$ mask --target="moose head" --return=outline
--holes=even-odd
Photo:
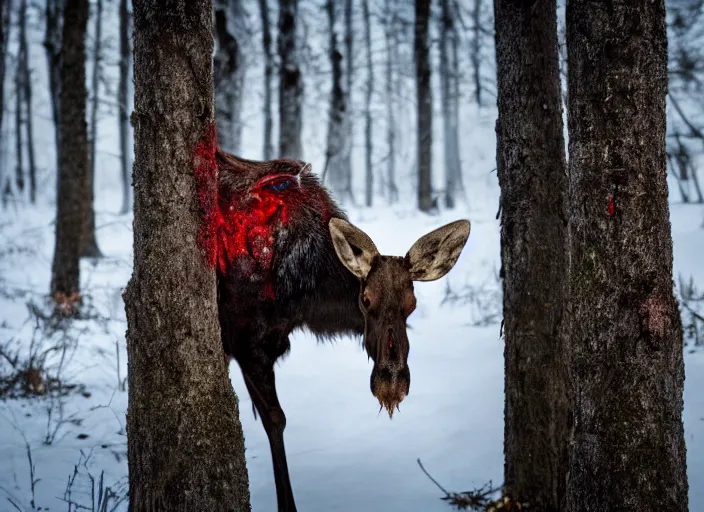
[[[333,218],[328,222],[334,248],[341,263],[360,280],[359,305],[365,320],[364,345],[368,355],[374,362],[370,383],[372,393],[392,417],[394,410],[409,392],[410,374],[407,362],[409,351],[409,342],[406,330],[406,320],[416,307],[413,281],[434,281],[448,273],[456,263],[470,233],[470,222],[465,220],[454,221],[427,234],[416,241],[404,257],[381,255],[370,237],[360,229],[339,218]]]

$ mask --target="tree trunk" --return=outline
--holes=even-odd
[[[471,54],[472,72],[475,89],[475,99],[477,106],[481,107],[482,104],[481,68],[481,54],[480,56],[482,31],[481,22],[481,16],[482,0],[474,0],[474,6],[472,11],[473,25],[473,34]]]
[[[345,101],[345,114],[344,118],[345,128],[343,167],[345,182],[344,196],[349,196],[351,202],[354,203],[354,195],[352,187],[352,172],[351,155],[354,127],[352,111],[352,90],[354,82],[354,70],[353,66],[354,60],[353,9],[353,0],[344,0],[344,34],[345,50],[344,50],[346,66],[345,71],[346,85],[344,89]]]
[[[373,200],[373,177],[372,158],[373,154],[372,125],[371,106],[374,84],[374,77],[372,55],[371,30],[371,18],[369,8],[369,0],[362,0],[362,4],[365,28],[364,32],[366,52],[367,76],[367,83],[365,99],[365,203],[367,207],[371,207]]]
[[[48,71],[49,94],[51,99],[52,118],[54,122],[56,155],[57,175],[60,167],[60,151],[61,147],[60,138],[60,130],[61,126],[60,119],[60,58],[63,4],[64,0],[46,0],[45,17],[45,34],[44,45],[47,57]],[[58,192],[58,182],[57,184],[57,194]]]
[[[298,160],[302,160],[301,133],[302,123],[301,116],[302,86],[296,40],[296,30],[298,11],[298,0],[279,0],[279,22],[278,51],[280,63],[279,102],[279,140],[279,156]]]
[[[414,49],[416,72],[417,96],[417,155],[418,177],[418,206],[420,210],[426,212],[431,210],[434,205],[432,194],[432,98],[430,57],[428,39],[428,34],[431,5],[431,0],[415,0],[415,26]]]
[[[60,161],[58,181],[56,232],[56,240],[52,271],[52,294],[58,303],[68,300],[69,304],[75,302],[79,289],[79,259],[81,244],[81,238],[86,202],[85,186],[88,167],[88,146],[86,120],[85,51],[85,38],[88,16],[88,0],[65,0],[64,17],[61,41],[60,88]]]
[[[130,510],[249,511],[250,507],[243,434],[239,419],[238,402],[227,376],[218,320],[215,272],[209,267],[197,242],[201,218],[198,201],[207,209],[214,207],[216,184],[216,144],[212,73],[212,0],[134,0],[134,122],[135,132],[134,271],[124,296],[128,323],[127,341],[129,364],[129,402],[127,418],[130,497]],[[197,177],[203,188],[197,189]]]
[[[91,99],[89,148],[90,154],[85,186],[86,208],[84,219],[80,253],[81,257],[95,258],[102,256],[97,244],[95,229],[94,188],[94,179],[96,164],[97,127],[98,120],[100,79],[102,43],[102,15],[103,5],[102,0],[96,0],[95,27],[93,54],[93,65],[91,81],[92,95]]]
[[[496,0],[495,5],[495,28],[498,87],[497,153],[498,176],[501,189],[501,245],[505,350],[505,398],[504,473],[506,493],[542,512],[559,512],[564,493],[570,420],[567,369],[560,329],[566,290],[566,208],[567,186],[558,60],[556,9],[555,3],[534,8],[534,1]]]
[[[214,77],[216,116],[218,127],[219,145],[227,151],[236,154],[240,153],[242,91],[244,79],[244,54],[241,47],[241,37],[230,31],[230,24],[234,25],[242,20],[232,19],[243,15],[237,0],[220,0],[216,2],[215,15],[215,32],[217,47],[214,62]]]
[[[118,93],[120,154],[122,187],[122,202],[120,213],[125,214],[131,210],[131,173],[130,131],[128,111],[129,107],[129,73],[131,57],[129,33],[129,21],[128,0],[120,0],[119,9],[119,29],[120,45],[119,80]]]
[[[273,123],[272,104],[273,100],[272,95],[272,81],[274,66],[272,51],[272,40],[267,0],[259,0],[260,13],[262,26],[263,48],[265,63],[264,86],[265,92],[263,111],[264,115],[263,152],[263,160],[269,160],[274,158],[274,151],[272,139]]]
[[[387,114],[387,128],[386,137],[388,149],[387,168],[387,179],[388,199],[389,205],[398,201],[398,189],[396,185],[395,174],[395,166],[396,146],[395,142],[396,130],[395,108],[393,63],[398,61],[397,45],[395,44],[394,37],[396,26],[395,5],[392,0],[385,0],[385,8],[386,20],[385,35],[387,51],[386,68],[385,78],[386,82]]]
[[[686,452],[682,421],[684,373],[682,327],[672,282],[672,249],[666,179],[666,137],[667,47],[664,0],[637,4],[623,0],[603,4],[580,0],[570,0],[567,5],[569,168],[571,210],[569,214],[570,246],[569,334],[570,370],[575,392],[574,423],[567,488],[566,511],[636,510],[641,511],[687,511]]]
[[[329,174],[329,187],[336,197],[344,201],[351,192],[348,187],[349,161],[347,157],[348,136],[347,117],[348,104],[346,95],[342,84],[343,79],[342,64],[343,57],[339,49],[337,41],[335,9],[336,0],[327,0],[326,4],[329,26],[329,54],[332,71],[332,83],[330,97],[330,108],[327,143],[326,161],[323,174],[323,179]]]
[[[28,163],[29,192],[30,200],[33,205],[36,201],[36,196],[37,188],[33,128],[32,89],[31,75],[29,63],[29,56],[26,25],[26,17],[27,7],[26,0],[22,0],[20,4],[19,27],[19,54],[18,65],[20,69],[22,93],[20,109],[23,109],[25,117],[24,122],[26,133],[26,140]]]
[[[447,208],[454,208],[455,206],[461,173],[459,153],[457,101],[455,86],[457,79],[456,58],[457,43],[453,20],[453,13],[451,7],[451,0],[441,0],[440,55],[440,65],[441,97],[443,113],[443,132],[445,175],[445,203]]]
[[[23,120],[22,115],[24,103],[24,95],[25,89],[24,84],[23,63],[26,53],[26,48],[21,45],[23,31],[26,31],[26,6],[21,3],[18,15],[18,26],[20,34],[20,42],[18,50],[18,56],[15,69],[15,121],[16,143],[16,153],[15,184],[20,196],[24,191],[25,184],[24,157],[23,128]]]
[[[6,69],[6,59],[8,46],[9,36],[11,25],[12,0],[0,0],[0,131],[2,128],[2,124],[4,116],[5,73]],[[0,177],[4,175],[3,169],[4,163],[3,147],[0,143]]]

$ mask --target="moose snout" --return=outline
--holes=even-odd
[[[380,405],[386,409],[391,419],[394,411],[409,393],[410,383],[410,370],[408,366],[405,362],[401,363],[386,361],[374,365],[370,380],[370,385],[372,393],[379,401]]]

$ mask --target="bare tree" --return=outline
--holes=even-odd
[[[101,72],[102,46],[102,22],[103,0],[96,0],[95,21],[95,30],[93,42],[93,64],[91,82],[92,94],[90,108],[90,132],[89,136],[90,146],[90,154],[85,186],[86,201],[80,253],[81,257],[93,258],[102,256],[97,243],[95,231],[94,188],[94,180],[96,165],[96,153],[98,130],[99,93]]]
[[[20,4],[19,21],[19,42],[18,69],[19,85],[21,88],[21,94],[18,94],[18,119],[21,119],[21,112],[24,111],[24,126],[26,134],[26,142],[28,162],[29,194],[31,203],[36,203],[37,185],[33,127],[32,88],[31,71],[29,61],[29,53],[27,37],[27,24],[26,20],[27,6],[26,0],[21,0]]]
[[[667,44],[664,0],[642,3],[617,0],[604,4],[583,0],[569,0],[566,15],[568,57],[569,199],[572,206],[568,216],[570,276],[568,331],[571,377],[575,391],[574,416],[565,511],[640,510],[688,511],[688,496],[684,432],[682,421],[684,376],[682,327],[677,302],[673,295],[672,250],[666,177],[666,138]]]
[[[461,185],[461,163],[459,153],[459,140],[458,131],[459,119],[458,115],[459,103],[455,85],[458,81],[457,54],[457,34],[454,26],[451,0],[441,0],[440,53],[440,66],[441,98],[443,115],[444,157],[446,190],[445,191],[445,203],[448,208],[454,208],[456,200],[456,193],[460,191]]]
[[[431,5],[430,0],[415,0],[415,26],[414,51],[416,70],[417,100],[417,129],[418,205],[420,210],[426,212],[432,209],[434,205],[432,194],[432,104],[431,71],[428,36]]]
[[[482,0],[474,0],[474,5],[472,10],[473,28],[473,35],[471,49],[472,75],[473,77],[475,93],[475,100],[478,106],[482,106],[481,62],[481,50],[482,28],[481,20],[482,4]]]
[[[237,17],[244,17],[244,12],[239,0],[218,0],[215,4],[215,19],[216,51],[214,61],[214,78],[216,117],[218,125],[218,132],[219,144],[226,150],[233,153],[240,153],[242,93],[245,73],[244,56],[242,49],[242,39],[230,27],[243,23]]]
[[[495,28],[498,87],[497,154],[498,177],[501,188],[501,245],[505,350],[505,398],[504,475],[507,492],[520,501],[528,501],[540,511],[558,512],[563,498],[569,434],[569,396],[567,392],[567,369],[559,330],[566,293],[566,246],[567,234],[565,225],[567,188],[557,41],[556,5],[533,10],[529,4],[507,0],[496,0],[495,5]]]
[[[374,87],[374,75],[372,55],[371,28],[371,19],[369,7],[369,0],[362,0],[362,4],[364,20],[364,31],[366,54],[367,80],[365,95],[365,107],[364,111],[365,119],[365,203],[367,207],[371,207],[373,200],[373,178],[372,155],[373,157],[372,122],[371,105]]]
[[[296,39],[298,8],[298,0],[279,0],[279,20],[278,51],[280,63],[279,96],[279,156],[296,159],[302,159],[301,132],[302,124],[301,113],[302,91],[302,80],[300,70]]]
[[[51,101],[52,118],[54,122],[56,151],[57,171],[60,167],[60,151],[61,147],[60,140],[60,111],[59,107],[60,99],[60,63],[61,41],[63,6],[64,0],[46,0],[45,15],[45,30],[44,45],[47,57],[49,94]]]
[[[216,142],[212,73],[212,0],[134,0],[134,126],[135,132],[134,271],[125,293],[129,370],[128,443],[130,506],[132,510],[250,511],[249,492],[237,398],[228,379],[218,318],[215,271],[208,264],[196,242],[202,220],[198,213],[199,192],[206,198],[200,205],[212,208],[217,184]]]
[[[396,185],[395,171],[396,173],[396,123],[394,93],[394,82],[393,63],[398,61],[397,46],[395,43],[394,36],[396,28],[396,6],[393,0],[385,0],[385,34],[387,54],[385,66],[385,71],[387,122],[386,139],[388,148],[387,167],[387,177],[388,200],[391,205],[398,200],[398,189]]]
[[[124,214],[131,210],[131,170],[130,131],[128,111],[129,105],[129,73],[131,57],[128,0],[120,0],[119,7],[119,27],[120,49],[119,74],[118,99],[119,114],[118,118],[119,124],[120,154],[122,189],[122,203],[119,213]]]
[[[60,157],[58,184],[56,231],[56,239],[52,271],[52,294],[56,302],[72,308],[73,304],[78,301],[79,283],[79,259],[86,201],[86,177],[88,169],[88,147],[86,119],[86,72],[85,67],[86,55],[84,38],[86,33],[88,17],[88,0],[66,0],[64,6],[61,50],[60,79]]]
[[[11,25],[11,16],[13,0],[0,0],[0,130],[2,127],[2,123],[4,116],[5,103],[4,105],[6,59],[7,55],[8,44]],[[2,155],[2,147],[0,147],[0,177],[2,174],[2,166],[4,162]]]
[[[23,58],[22,51],[22,46],[20,43],[15,69],[15,128],[16,144],[15,148],[16,156],[15,161],[15,185],[19,193],[22,194],[25,186],[23,129],[22,117],[24,98],[23,74],[22,63]],[[21,28],[26,24],[26,18],[25,16],[26,4],[24,9],[20,9],[18,22],[20,33],[25,29]]]
[[[261,20],[263,50],[265,62],[264,85],[264,100],[263,111],[264,115],[263,152],[263,160],[271,160],[274,156],[274,152],[272,138],[273,123],[272,104],[273,100],[272,95],[272,80],[274,68],[274,64],[272,50],[272,39],[267,0],[259,0],[259,4]]]
[[[343,201],[352,197],[351,184],[351,174],[349,154],[349,127],[348,116],[349,106],[348,102],[349,98],[343,87],[343,56],[337,43],[336,18],[336,0],[327,0],[326,4],[329,26],[329,55],[332,71],[332,77],[326,158],[323,174],[323,180],[329,175],[329,187],[337,197]]]

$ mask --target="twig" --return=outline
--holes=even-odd
[[[421,469],[428,478],[447,496],[450,496],[450,493],[440,484],[432,477],[424,467],[420,459],[418,457],[417,462]]]

